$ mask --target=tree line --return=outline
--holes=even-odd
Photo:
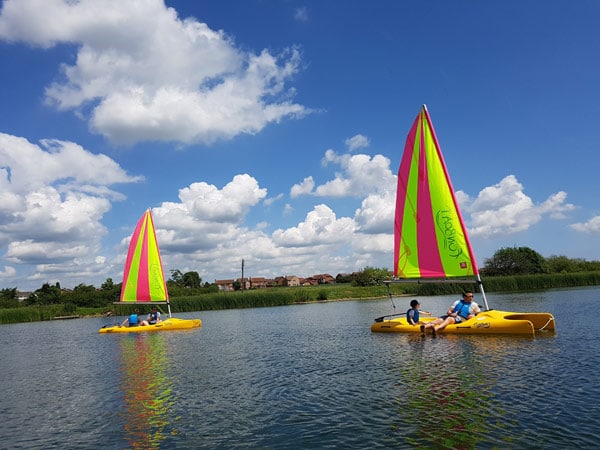
[[[522,275],[560,274],[584,272],[600,272],[600,261],[589,261],[579,258],[568,258],[564,256],[552,256],[545,258],[537,252],[527,247],[506,247],[499,250],[490,258],[485,260],[480,272],[483,277],[496,277]],[[122,283],[115,283],[109,278],[98,288],[83,283],[70,290],[62,289],[59,282],[53,285],[45,283],[22,302],[18,302],[18,288],[0,289],[0,307],[63,304],[65,312],[75,311],[77,307],[99,308],[119,301]],[[218,286],[213,283],[203,282],[197,271],[191,271],[184,273],[177,269],[171,271],[171,276],[167,282],[167,287],[171,297],[183,297],[218,292]],[[365,267],[362,271],[346,274],[339,274],[336,278],[336,283],[350,283],[354,286],[373,286],[380,285],[391,276],[388,268]]]
[[[545,258],[534,250],[528,247],[506,247],[497,250],[491,258],[485,259],[484,265],[480,270],[481,277],[492,277],[526,275],[561,274],[573,273],[594,272],[600,271],[600,261],[590,261],[580,258],[569,258],[565,256],[552,256]],[[380,284],[390,276],[387,270],[368,267],[361,272],[352,275],[350,281],[354,284],[360,286],[366,286]]]
[[[6,288],[0,290],[0,307],[5,307],[44,305],[63,304],[65,312],[74,312],[77,307],[85,307],[96,308],[105,306],[119,301],[122,283],[115,283],[110,277],[98,288],[92,285],[80,284],[71,290],[62,289],[59,281],[53,285],[45,283],[38,289],[33,292],[22,302],[18,301],[18,288]],[[202,279],[197,272],[193,271],[182,273],[179,269],[171,271],[171,277],[167,282],[167,288],[171,297],[178,297],[218,291],[218,286],[208,283],[202,283]]]

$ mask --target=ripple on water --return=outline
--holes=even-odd
[[[593,315],[600,289],[542,293],[536,296],[506,296],[504,310],[549,310],[557,315],[557,334],[530,339],[493,337],[394,335],[370,333],[371,318],[382,315],[389,304],[382,301],[346,302],[276,308],[202,312],[203,328],[190,332],[135,336],[98,335],[99,319],[0,327],[0,373],[4,390],[0,405],[2,445],[11,448],[89,448],[90,441],[108,448],[267,448],[272,449],[365,448],[594,448],[600,428],[596,420],[600,403],[598,324]],[[577,302],[577,308],[565,311],[564,296]]]

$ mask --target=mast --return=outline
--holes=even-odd
[[[394,270],[395,282],[428,282],[477,283],[481,290],[486,309],[489,309],[474,254],[446,164],[426,105],[423,105],[408,133],[398,173],[394,230]]]

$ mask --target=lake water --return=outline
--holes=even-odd
[[[534,338],[477,336],[379,334],[369,331],[374,318],[392,312],[390,300],[348,301],[280,307],[178,314],[181,318],[201,317],[203,328],[189,331],[131,335],[101,335],[96,332],[111,319],[83,319],[0,326],[0,449],[162,448],[167,449],[255,449],[496,448],[560,449],[597,447],[600,436],[600,351],[598,311],[600,287],[517,294],[488,294],[490,308],[514,311],[548,311],[556,315],[557,333]],[[458,296],[419,298],[422,308],[441,315]],[[407,310],[410,298],[393,299],[398,313]]]

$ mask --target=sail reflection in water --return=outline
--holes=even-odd
[[[423,336],[410,336],[410,346],[412,354],[406,354],[399,367],[398,386],[401,391],[398,397],[398,423],[393,428],[394,436],[398,432],[402,437],[399,442],[416,447],[469,449],[478,447],[488,440],[490,431],[506,428],[501,439],[509,447],[513,438],[506,424],[519,422],[518,411],[513,411],[499,395],[510,381],[505,379],[499,379],[494,367],[505,367],[506,352],[519,354],[521,348],[531,346],[531,339],[515,337],[490,336],[486,341],[468,336],[445,335],[441,340]]]
[[[172,385],[166,373],[168,362],[168,357],[163,336],[159,334],[151,334],[142,333],[124,336],[120,341],[121,347],[121,363],[122,387],[124,406],[124,439],[130,443],[131,448],[158,448],[167,435],[176,433],[171,429],[170,414],[174,401],[172,393]]]

